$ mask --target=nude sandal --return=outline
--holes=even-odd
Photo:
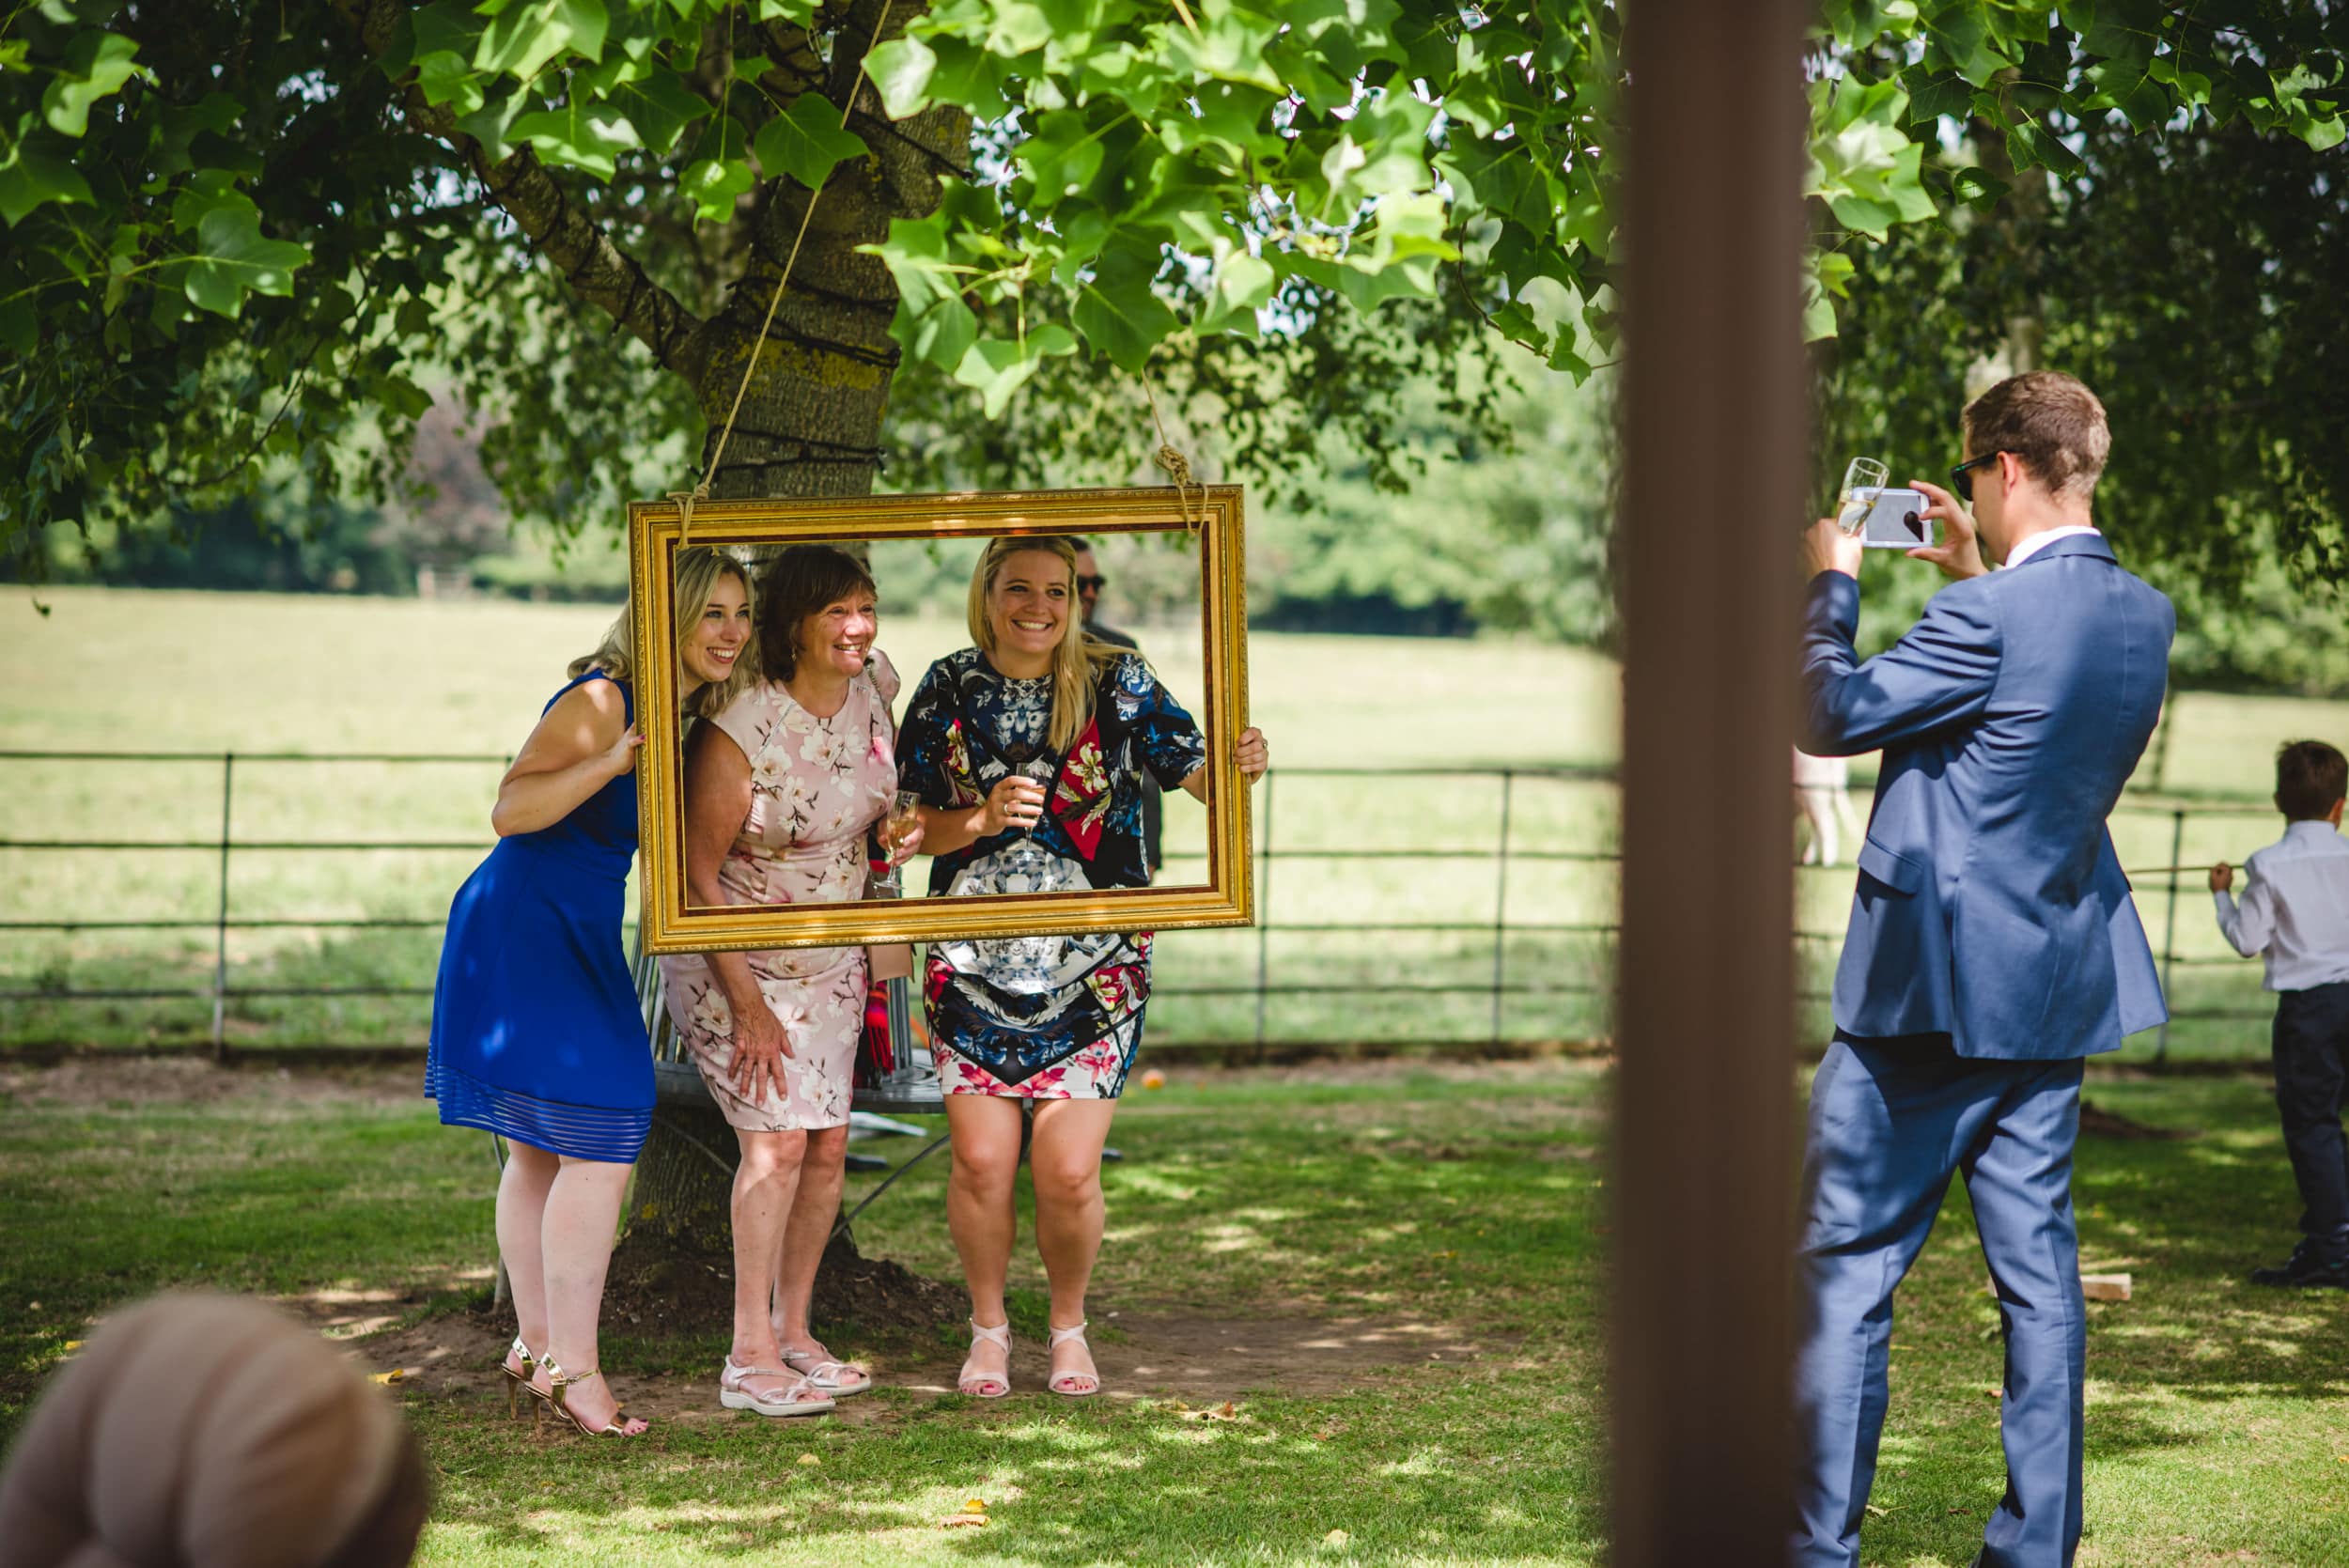
[[[1098,1374],[1069,1371],[1053,1375],[1047,1384],[1050,1391],[1071,1398],[1090,1397],[1100,1393],[1101,1380]],[[1086,1322],[1081,1321],[1077,1326],[1050,1329],[1047,1353],[1064,1343],[1072,1341],[1084,1345],[1090,1357],[1090,1346],[1085,1337]],[[1091,1387],[1075,1386],[1089,1382]]]
[[[973,1335],[972,1348],[973,1357],[981,1343],[998,1345],[1005,1351],[1006,1370],[1003,1375],[972,1372],[972,1358],[967,1358],[957,1379],[957,1390],[964,1395],[979,1398],[1001,1398],[1009,1392],[1008,1363],[1011,1347],[1009,1322],[989,1327],[982,1327],[972,1319],[969,1322]]]
[[[782,1376],[790,1374],[790,1369],[745,1367],[734,1363],[730,1356],[725,1358],[720,1383],[720,1401],[723,1408],[753,1411],[764,1417],[784,1418],[824,1415],[835,1409],[835,1402],[804,1374],[778,1393],[761,1394],[745,1387],[746,1380],[757,1376]],[[799,1397],[813,1393],[815,1398]]]
[[[819,1358],[814,1351],[785,1351],[780,1355],[784,1365],[790,1370],[801,1374],[813,1387],[836,1399],[866,1391],[873,1387],[873,1378],[860,1367],[832,1358]]]

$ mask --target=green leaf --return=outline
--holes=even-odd
[[[679,176],[679,191],[695,203],[697,221],[708,223],[725,222],[733,216],[738,198],[752,190],[756,180],[747,165],[738,161],[704,159],[688,165]]]
[[[1159,258],[1127,246],[1105,251],[1098,260],[1094,280],[1083,287],[1071,310],[1071,320],[1087,343],[1124,369],[1139,373],[1153,349],[1180,327],[1179,318],[1150,287]]]
[[[307,262],[310,255],[301,244],[266,239],[258,231],[257,211],[248,203],[218,207],[205,214],[198,227],[197,248],[184,272],[183,288],[190,303],[230,318],[238,316],[248,291],[288,297],[292,291],[292,272]]]
[[[67,160],[39,151],[25,142],[19,142],[0,163],[0,218],[11,228],[40,205],[51,202],[94,205],[94,197],[87,183]]]
[[[985,339],[972,343],[953,373],[957,381],[982,393],[982,411],[988,419],[1000,418],[1013,394],[1033,376],[1045,359],[1073,353],[1078,344],[1066,329],[1053,322],[1040,327],[1017,342]]]
[[[537,111],[514,121],[509,132],[512,140],[532,146],[545,162],[575,167],[602,179],[611,179],[615,173],[617,153],[643,145],[631,121],[614,106],[600,102],[583,103],[575,100],[560,109]]]
[[[78,139],[86,132],[88,114],[97,101],[116,92],[133,76],[151,77],[133,58],[139,47],[134,40],[116,34],[90,30],[77,34],[67,46],[56,75],[42,95],[43,118],[55,132]]]
[[[510,139],[511,127],[535,98],[527,89],[517,85],[501,97],[485,102],[480,108],[460,117],[457,127],[478,141],[492,163],[501,162],[511,153],[514,144]]]
[[[609,101],[626,113],[646,148],[657,155],[667,156],[688,126],[716,112],[708,101],[690,89],[675,72],[661,69],[644,80],[620,84],[609,96]]]
[[[862,139],[843,127],[840,111],[818,94],[811,93],[801,96],[760,129],[753,147],[761,166],[770,178],[787,174],[809,191],[817,188],[839,163],[869,152]]]
[[[875,46],[866,56],[866,70],[892,119],[907,119],[927,105],[926,91],[938,64],[938,54],[917,38],[899,38]]]
[[[962,298],[963,279],[949,256],[948,215],[941,211],[923,220],[893,219],[886,241],[859,248],[884,260],[897,285],[900,302],[891,333],[908,354],[954,372],[978,335],[978,320]]]
[[[416,85],[428,103],[452,105],[459,116],[468,115],[479,109],[485,98],[483,74],[474,70],[468,58],[451,51],[438,51],[421,56],[416,63]]]
[[[602,0],[524,0],[497,14],[482,35],[474,61],[476,69],[494,73],[505,72],[524,80],[533,79],[544,66],[568,51],[599,61],[610,19]]]

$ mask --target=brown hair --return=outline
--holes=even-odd
[[[2086,500],[2092,495],[2108,459],[2110,441],[2105,410],[2095,395],[2077,379],[2058,371],[2032,371],[2003,380],[1968,404],[1961,416],[1969,458],[2002,452],[2014,454],[2051,494]]]
[[[2286,743],[2277,753],[2275,802],[2288,818],[2295,821],[2323,818],[2349,793],[2349,757],[2329,744],[2312,739]]]
[[[771,561],[762,574],[756,615],[756,632],[764,677],[786,682],[796,675],[799,630],[806,618],[859,590],[877,596],[877,587],[867,568],[848,553],[831,545],[791,545]]]

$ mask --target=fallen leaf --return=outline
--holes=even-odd
[[[1346,1546],[1350,1540],[1349,1532],[1342,1529],[1332,1529],[1324,1538],[1324,1545],[1333,1548],[1342,1549]]]
[[[821,1462],[818,1456],[812,1452],[804,1452],[798,1457],[796,1463],[801,1467],[815,1467],[819,1466]]]
[[[370,1381],[380,1384],[387,1385],[398,1383],[420,1374],[422,1368],[396,1368],[371,1374]]]
[[[86,1342],[78,1339],[65,1342],[63,1347],[66,1352],[72,1352],[82,1348]]]
[[[973,1514],[985,1514],[988,1510],[988,1503],[982,1498],[973,1498],[966,1500],[963,1506],[964,1512]]]
[[[984,1527],[989,1524],[988,1515],[961,1513],[946,1516],[941,1522],[941,1528],[951,1529],[960,1527]]]
[[[1146,1090],[1153,1090],[1164,1087],[1166,1082],[1165,1074],[1156,1069],[1145,1070],[1143,1079],[1143,1087]]]

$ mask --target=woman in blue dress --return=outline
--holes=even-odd
[[[1142,792],[1143,776],[1205,800],[1206,740],[1140,656],[1085,636],[1078,611],[1075,548],[1067,538],[1004,536],[991,541],[975,569],[967,608],[974,645],[933,663],[910,703],[897,742],[901,788],[917,792],[934,895],[1147,886]],[[1138,933],[930,943],[924,995],[953,1139],[947,1215],[972,1297],[972,1351],[957,1381],[960,1391],[985,1398],[1007,1393],[1010,1342],[1003,1293],[1016,1227],[1012,1189],[1020,1154],[1023,1102],[1034,1108],[1029,1160],[1035,1193],[1037,1243],[1050,1285],[1050,1389],[1071,1397],[1097,1393],[1101,1386],[1084,1337],[1084,1300],[1105,1226],[1099,1159],[1116,1103],[1139,1048],[1150,981],[1150,935]],[[1264,737],[1252,727],[1239,737],[1234,760],[1252,784],[1268,766]]]
[[[503,779],[490,819],[501,842],[456,894],[440,963],[425,1087],[445,1124],[491,1130],[510,1144],[496,1201],[496,1228],[520,1327],[506,1358],[510,1405],[524,1388],[585,1433],[637,1436],[646,1423],[617,1421],[618,1404],[598,1372],[598,1322],[605,1274],[626,1183],[647,1132],[655,1094],[650,1047],[621,938],[626,882],[638,834],[630,620],[625,611],[595,652],[578,660]],[[717,550],[687,549],[676,565],[680,691],[689,716],[715,712],[754,681],[748,577],[739,562]]]

